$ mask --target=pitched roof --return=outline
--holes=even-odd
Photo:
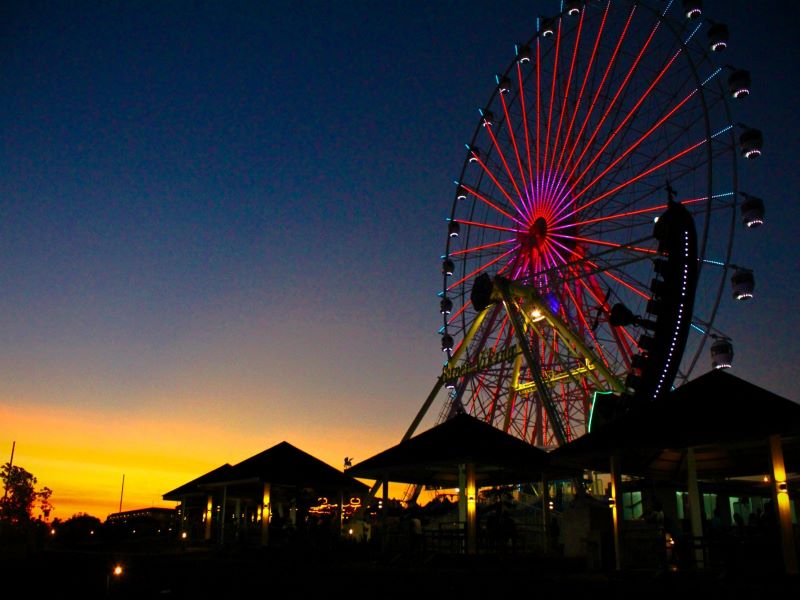
[[[225,464],[163,495],[163,500],[180,501],[185,496],[195,494],[205,494],[211,488],[240,483],[270,482],[270,483],[314,488],[319,490],[352,491],[360,494],[368,489],[365,485],[309,454],[284,441],[233,466]]]
[[[200,487],[201,485],[215,482],[225,478],[227,474],[233,467],[227,463],[195,479],[178,487],[162,496],[164,500],[180,501],[183,496],[200,493]]]
[[[557,449],[551,457],[556,464],[582,464],[587,467],[608,468],[608,455],[615,453],[622,455],[622,472],[650,474],[658,472],[676,474],[685,470],[685,447],[702,448],[702,456],[698,455],[698,469],[707,473],[739,474],[754,469],[759,472],[764,470],[762,455],[765,441],[770,435],[779,434],[789,438],[800,436],[800,405],[722,370],[715,370],[681,386],[658,400],[637,406],[617,419]],[[786,448],[793,452],[794,444],[790,439]]]
[[[253,479],[279,484],[315,487],[325,487],[355,490],[367,490],[366,486],[324,462],[284,441],[235,465],[225,477],[230,481]]]
[[[524,482],[538,479],[548,464],[547,453],[521,440],[467,414],[458,414],[449,420],[398,444],[346,470],[346,474],[371,479],[382,479],[387,477],[389,481],[442,486],[457,485],[459,464],[475,464],[477,482],[481,485]]]

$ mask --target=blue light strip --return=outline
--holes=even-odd
[[[701,262],[718,266],[726,266],[726,263],[720,261],[708,259],[702,259],[702,261]]]
[[[685,41],[687,45],[694,35],[695,35],[702,25],[702,21],[701,21],[694,30]]]
[[[710,75],[706,80],[702,82],[701,87],[704,86],[711,80],[719,74],[722,70],[722,68],[718,68],[715,72]]]
[[[711,136],[712,139],[728,131],[733,128],[733,124],[731,124]]]
[[[708,333],[700,327],[693,323],[691,324],[691,328],[692,328],[699,332],[703,334],[704,334]]]

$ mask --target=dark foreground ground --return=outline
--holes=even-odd
[[[227,551],[174,547],[149,548],[99,547],[51,548],[21,556],[1,556],[0,564],[3,598],[43,598],[49,600],[65,598],[210,598],[214,599],[268,597],[273,594],[293,598],[424,598],[440,596],[491,599],[501,595],[512,597],[595,597],[688,600],[695,597],[758,599],[768,597],[800,598],[800,579],[752,573],[625,571],[620,573],[588,572],[580,561],[525,555],[483,555],[472,557],[437,554],[381,555],[350,547],[323,552],[308,549]],[[122,564],[124,571],[118,578],[111,574],[114,564]]]

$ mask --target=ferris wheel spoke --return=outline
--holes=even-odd
[[[588,64],[585,70],[583,80],[566,134],[564,138],[564,142],[555,168],[556,172],[561,172],[563,159],[566,151],[569,146],[570,139],[573,128],[580,109],[583,96],[589,77],[593,65],[596,58],[599,45],[605,26],[608,13],[611,3],[609,0],[604,10],[603,15]]]
[[[499,262],[504,258],[512,254],[516,248],[512,248],[506,252],[496,257],[490,261],[482,265],[460,279],[458,281],[454,282],[447,287],[447,292],[459,286],[469,279],[473,278],[476,275],[484,271],[495,264]]]
[[[508,212],[504,209],[495,201],[486,197],[475,189],[465,184],[461,184],[461,188],[466,192],[505,217],[521,226],[525,227],[525,223],[517,217]],[[465,223],[465,221],[460,221],[461,223]]]
[[[558,145],[561,134],[564,116],[566,112],[566,107],[573,77],[575,64],[578,54],[585,15],[585,11],[581,11],[570,64],[569,73],[566,81],[560,113],[549,166],[547,169],[551,176],[551,189],[552,187],[552,180],[556,179],[555,174],[555,160],[558,148]]]
[[[579,193],[570,197],[570,201],[574,202],[587,191],[591,188],[616,166],[628,157],[630,153],[637,149],[656,131],[678,112],[691,99],[697,94],[699,88],[694,88],[674,106],[665,113],[643,134],[623,151],[619,147],[612,154],[618,157],[599,174],[594,176],[591,182],[585,186]],[[634,108],[626,116],[622,123],[618,126],[605,143],[583,170],[575,179],[571,186],[562,195],[561,202],[568,197],[590,169],[594,165],[641,104],[644,99],[648,97],[658,82],[680,53],[680,49],[665,66],[647,90],[641,97]],[[677,98],[678,91],[687,84],[685,82],[672,94],[671,99]],[[703,82],[701,87],[708,83],[717,73],[715,73]]]
[[[529,217],[526,211],[522,210],[515,202],[503,185],[499,181],[492,171],[478,155],[473,150],[472,155],[475,160],[500,191],[510,204],[520,215]],[[512,217],[512,219],[518,222],[518,219]],[[490,134],[494,141],[494,136],[490,133]]]
[[[526,180],[525,175],[525,170],[522,164],[521,156],[517,144],[513,128],[510,124],[510,120],[508,108],[505,98],[505,94],[500,93],[500,99],[503,109],[505,120],[508,125],[507,130],[513,148],[520,177],[525,194],[524,195],[517,190],[521,200],[526,206],[526,212],[530,215],[532,202],[529,184]],[[513,178],[507,164],[506,166],[509,176]]]
[[[526,147],[528,172],[529,176],[529,196],[534,193],[534,177],[533,173],[530,143],[530,136],[528,128],[527,111],[525,100],[521,66],[519,61],[517,61],[516,70],[517,70],[518,86],[520,101],[520,105],[523,122],[524,132],[524,136]]]
[[[570,236],[554,233],[553,236],[564,239],[568,239],[589,244],[622,249],[630,251],[653,255],[658,253],[657,250],[613,242],[606,241],[578,236]]]
[[[560,225],[552,227],[552,231],[556,231],[569,228],[580,227],[601,222],[618,220],[649,213],[658,212],[662,212],[667,208],[667,204],[660,204],[655,206],[629,211],[609,214],[601,217],[579,221],[565,225]],[[685,206],[701,203],[705,203],[709,199],[707,195],[699,198],[680,200],[679,203]]]
[[[554,65],[550,90],[550,98],[547,121],[547,129],[545,139],[545,148],[542,166],[544,174],[545,182],[541,191],[546,194],[549,181],[550,174],[547,170],[548,157],[548,153],[550,145],[550,137],[552,121],[552,115],[556,86],[556,79],[558,71],[560,46],[562,26],[562,22],[560,19],[558,23],[558,28],[556,36]]]
[[[505,194],[518,212],[530,218],[529,210],[525,204],[525,197],[520,190],[515,178],[512,173],[503,151],[498,142],[491,125],[487,125],[485,128],[491,140],[493,145],[499,156],[511,183],[521,203],[525,206],[525,210],[520,209],[507,194]],[[520,174],[523,178],[523,188],[524,186],[524,175]],[[501,100],[503,95],[501,93]],[[516,146],[514,148],[516,152]],[[498,187],[500,187],[498,182]]]
[[[571,180],[575,172],[582,162],[583,158],[592,146],[593,142],[602,130],[605,121],[617,102],[620,96],[626,89],[643,56],[660,26],[660,21],[657,21],[644,44],[640,50],[619,87],[611,100],[606,106],[605,110],[593,132],[584,145],[583,150],[573,164],[573,166],[566,178],[568,181]],[[637,102],[637,108],[641,104]],[[642,97],[642,102],[646,95]],[[602,150],[597,154],[602,154]],[[671,60],[669,64],[673,64]]]
[[[579,192],[569,199],[574,203],[580,197],[589,190],[609,172],[635,150],[696,94],[698,89],[694,89],[623,152],[618,155],[609,165]],[[619,133],[634,115],[638,109],[678,56],[680,52],[677,52],[673,57],[632,109],[611,134],[567,190],[562,197],[569,196],[586,174],[596,163]]]
[[[595,90],[592,100],[585,115],[581,126],[564,164],[564,168],[570,165],[575,152],[579,146],[579,142],[584,139],[584,132],[588,124],[603,90],[607,79],[616,61],[618,55],[631,23],[637,6],[633,4],[622,32],[616,44],[600,82]],[[565,178],[569,181],[570,175]],[[579,159],[576,163],[580,163]]]
[[[488,243],[480,245],[451,252],[448,256],[452,257],[478,252],[488,249],[503,246],[510,243],[514,243],[517,241],[514,237],[509,239]]]
[[[586,209],[596,203],[612,195],[656,171],[663,168],[676,160],[700,147],[705,144],[708,140],[702,140],[675,154],[669,158],[623,182],[610,190],[603,193],[561,217],[562,219],[566,219]]]

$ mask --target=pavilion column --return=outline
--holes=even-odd
[[[773,477],[773,501],[777,508],[776,516],[779,522],[782,551],[785,569],[787,574],[798,574],[797,554],[793,536],[793,531],[790,500],[781,439],[780,435],[772,435],[769,439]]]
[[[468,463],[465,470],[466,488],[466,550],[467,554],[475,554],[477,551],[477,515],[476,510],[477,492],[474,463]]]
[[[542,547],[545,553],[549,554],[553,549],[549,547],[548,536],[550,510],[549,503],[549,482],[546,474],[542,473],[542,512]]]
[[[615,568],[617,571],[621,570],[621,554],[619,528],[618,510],[621,480],[620,461],[618,455],[612,455],[610,461],[610,474],[611,478],[610,487],[610,497],[609,501],[611,510],[615,561]]]
[[[213,495],[209,494],[207,497],[207,502],[204,517],[205,528],[204,531],[204,541],[211,541],[212,529],[213,505]]]
[[[223,488],[223,495],[221,515],[220,544],[223,544],[225,540],[226,514],[227,498],[227,484]]]
[[[688,447],[687,452],[688,495],[692,538],[696,541],[702,539],[703,535],[702,514],[702,499],[700,495],[697,474],[696,459],[695,452],[693,447]],[[694,554],[696,568],[704,569],[704,559],[702,547],[695,547]]]
[[[241,525],[242,521],[241,508],[241,498],[236,498],[235,509],[235,523],[234,534],[236,539],[239,539],[240,535]]]
[[[271,483],[265,481],[263,489],[261,506],[259,511],[261,518],[261,545],[266,547],[269,543],[269,528],[271,513]]]

